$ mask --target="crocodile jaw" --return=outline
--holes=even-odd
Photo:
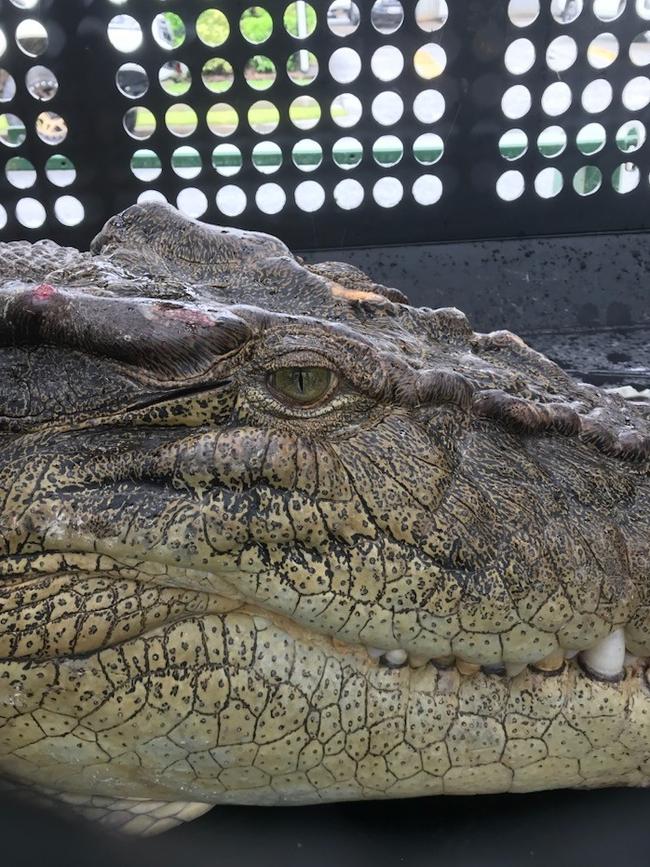
[[[631,660],[618,682],[596,681],[574,659],[552,674],[528,668],[512,679],[482,672],[464,676],[457,669],[439,670],[434,666],[391,668],[380,666],[361,647],[345,646],[263,613],[236,610],[228,613],[187,617],[111,647],[85,655],[35,661],[18,659],[4,663],[0,685],[0,767],[2,773],[31,784],[79,794],[228,803],[267,804],[533,790],[565,786],[644,785],[650,772],[650,694],[643,665]]]

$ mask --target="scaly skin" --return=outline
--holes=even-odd
[[[644,785],[650,773],[650,697],[644,663],[650,652],[650,426],[641,408],[577,382],[508,332],[476,335],[458,311],[411,308],[403,297],[344,265],[304,266],[270,236],[217,231],[157,206],[137,206],[110,221],[87,255],[45,243],[4,245],[0,281],[0,773],[18,783],[73,796],[190,802],[285,803],[449,793],[520,791],[561,786]],[[318,367],[334,372],[331,389],[313,404],[297,404],[276,388],[273,370]],[[605,673],[574,652],[588,650],[623,628],[629,654],[620,671]],[[409,651],[409,665],[392,669],[369,648]]]

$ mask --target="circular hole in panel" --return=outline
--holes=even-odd
[[[219,47],[228,39],[230,31],[230,25],[224,13],[217,9],[211,8],[203,11],[198,17],[196,21],[196,33],[201,42],[209,47]]]
[[[337,125],[341,127],[352,127],[359,121],[362,115],[362,105],[358,97],[353,94],[345,93],[335,97],[331,104],[330,111],[332,118]]]
[[[280,212],[284,207],[286,203],[286,195],[282,187],[276,183],[265,183],[258,188],[255,195],[255,201],[259,210],[267,214],[275,214]]]
[[[261,91],[266,90],[272,86],[276,78],[276,69],[275,65],[271,59],[264,55],[255,55],[248,60],[244,68],[244,77],[249,86],[255,90]]]
[[[513,201],[520,197],[523,193],[525,188],[525,182],[523,174],[519,171],[514,170],[510,170],[503,173],[498,179],[496,185],[496,190],[498,197],[507,202]]]
[[[331,75],[334,80],[340,83],[349,83],[355,80],[358,76],[361,70],[361,59],[358,53],[352,48],[344,47],[335,50],[330,57],[328,66]]]
[[[210,108],[207,114],[207,123],[208,127],[212,133],[218,136],[223,137],[230,135],[236,131],[239,122],[239,118],[237,112],[230,104],[224,103],[217,103]]]
[[[511,119],[517,119],[522,117],[530,111],[531,103],[531,94],[527,87],[520,85],[514,85],[506,90],[501,101],[501,107],[505,116]]]
[[[299,96],[292,101],[289,107],[289,119],[298,129],[305,130],[311,129],[317,125],[321,117],[321,111],[320,106],[316,99],[310,96]]]
[[[373,100],[371,108],[373,118],[380,124],[386,126],[395,124],[401,119],[404,107],[402,99],[399,94],[393,91],[384,91],[376,96]]]
[[[613,95],[612,85],[606,79],[598,79],[589,83],[584,89],[582,93],[581,101],[583,109],[589,113],[598,113],[603,111],[610,105]]]
[[[40,101],[49,101],[55,96],[58,90],[58,81],[56,76],[51,70],[44,66],[39,65],[31,68],[26,74],[25,79],[27,89],[31,96]]]
[[[372,150],[373,156],[376,163],[384,168],[389,168],[395,166],[401,161],[404,151],[403,143],[397,136],[391,135],[385,135],[380,137],[374,142]]]
[[[572,101],[572,93],[569,85],[564,82],[554,82],[545,89],[542,95],[541,102],[542,108],[547,115],[554,117],[566,112],[570,106]]]
[[[383,35],[389,35],[395,32],[401,27],[404,17],[404,11],[400,0],[375,0],[371,10],[371,22],[376,31]]]
[[[506,50],[504,57],[504,62],[507,70],[514,75],[520,75],[529,71],[532,67],[535,61],[536,54],[534,45],[529,39],[523,38],[519,38],[512,42]]]
[[[590,65],[596,69],[602,69],[607,67],[615,61],[619,52],[619,41],[613,33],[601,33],[594,38],[589,44],[587,51],[587,58]]]
[[[396,177],[387,176],[379,179],[373,186],[373,196],[374,200],[380,207],[389,208],[396,206],[403,199],[403,185]]]
[[[578,52],[577,45],[574,39],[566,34],[557,37],[550,42],[546,51],[546,61],[547,65],[551,70],[560,72],[569,69],[576,61]]]
[[[25,19],[19,23],[16,29],[16,42],[20,50],[26,55],[30,57],[36,57],[41,55],[47,50],[48,44],[48,36],[46,28],[39,22],[33,19]]]
[[[593,7],[593,12],[598,19],[604,22],[608,22],[616,20],[622,14],[626,7],[626,0],[594,0]]]
[[[162,48],[166,50],[174,50],[180,47],[185,40],[186,34],[185,24],[178,14],[171,12],[163,12],[156,15],[152,22],[151,28],[153,37],[156,43]]]
[[[179,96],[184,94],[190,89],[192,81],[191,72],[186,64],[178,61],[169,61],[160,68],[158,77],[160,85],[165,92],[174,96]]]
[[[584,155],[593,155],[603,149],[606,141],[606,132],[604,126],[599,123],[593,122],[586,125],[580,129],[576,136],[576,145],[579,151]]]
[[[67,124],[63,117],[54,112],[48,111],[43,111],[37,116],[36,123],[36,131],[39,138],[48,145],[57,145],[63,142],[67,136],[68,132]]]
[[[559,194],[563,187],[563,177],[560,171],[554,167],[550,166],[541,170],[537,175],[534,182],[534,187],[538,196],[545,199],[552,198]]]
[[[558,156],[565,151],[567,143],[567,135],[565,131],[562,127],[556,125],[552,125],[541,131],[537,139],[537,145],[539,153],[543,156],[550,159]]]
[[[39,201],[30,197],[20,198],[16,205],[16,217],[19,223],[27,228],[38,228],[44,224],[46,217],[45,207]]]
[[[646,107],[650,101],[650,79],[644,76],[639,76],[628,81],[623,90],[622,95],[622,100],[624,107],[631,111],[638,111]]]
[[[417,25],[424,31],[430,33],[438,30],[442,28],[448,19],[448,6],[446,0],[418,0],[415,10],[415,17]]]
[[[371,60],[371,69],[376,78],[385,82],[394,80],[402,73],[404,66],[404,59],[402,53],[397,47],[390,45],[385,45],[378,48],[373,54]]]
[[[446,54],[442,46],[435,43],[431,43],[422,46],[415,51],[413,62],[416,73],[423,79],[430,80],[438,76],[444,71],[447,61]]]
[[[420,122],[429,124],[437,121],[443,116],[445,109],[445,101],[443,96],[439,91],[430,89],[421,92],[416,96],[413,105],[413,111],[416,117]]]
[[[574,175],[573,182],[573,187],[576,193],[582,196],[587,196],[593,194],[599,190],[602,184],[602,172],[597,166],[590,165],[579,168]]]
[[[283,18],[284,27],[291,37],[302,39],[309,37],[314,32],[317,21],[317,16],[314,7],[302,0],[302,2],[294,2],[289,4],[286,8]]]
[[[126,111],[123,117],[123,125],[125,130],[133,139],[144,140],[150,137],[154,132],[156,128],[156,119],[152,112],[148,109],[140,106],[130,108]]]
[[[299,209],[308,212],[314,212],[321,208],[325,200],[325,192],[323,188],[319,183],[310,180],[299,183],[295,190],[294,195],[295,202]]]
[[[280,120],[279,111],[275,105],[267,100],[259,100],[252,105],[248,111],[248,122],[251,129],[259,134],[265,135],[274,132],[278,125]]]
[[[60,154],[54,154],[48,158],[45,164],[45,173],[48,180],[54,185],[60,187],[70,186],[76,179],[76,170],[72,161],[64,155]]]
[[[143,36],[141,27],[137,20],[129,15],[121,14],[113,17],[108,24],[107,29],[108,38],[112,46],[119,51],[123,53],[130,53],[136,51],[141,45],[143,41]]]
[[[321,165],[323,153],[321,145],[316,141],[309,139],[302,139],[295,144],[292,150],[292,159],[295,166],[301,170],[307,172],[313,171]]]
[[[271,16],[267,10],[259,6],[252,6],[245,10],[241,15],[239,24],[241,33],[247,41],[253,44],[261,44],[267,41],[271,35],[273,30],[273,22]]]
[[[417,137],[413,144],[413,154],[417,162],[422,165],[433,165],[442,157],[444,150],[444,143],[442,139],[439,135],[431,133],[426,133]]]
[[[348,170],[355,168],[360,164],[363,154],[363,145],[357,138],[346,136],[337,140],[334,144],[332,150],[332,156],[335,164],[341,169]]]
[[[237,216],[245,210],[247,202],[246,194],[239,186],[228,184],[220,188],[216,195],[216,203],[218,208],[224,215],[232,217]]]
[[[12,4],[19,9],[28,10],[36,7],[40,0],[11,0]],[[117,0],[112,0],[112,2],[117,2]],[[121,2],[126,2],[126,0],[121,0]]]
[[[359,25],[360,21],[360,14],[358,5],[350,0],[334,0],[329,7],[327,13],[327,20],[328,26],[332,33],[337,36],[343,38],[355,32]]]
[[[630,192],[638,186],[640,179],[640,170],[635,164],[627,162],[617,166],[612,175],[612,186],[615,192],[622,194]]]
[[[133,63],[125,63],[119,67],[116,73],[115,80],[116,86],[120,93],[130,99],[136,99],[142,97],[147,91],[149,87],[149,80],[147,72],[141,65]]]
[[[271,174],[277,171],[281,167],[283,160],[283,156],[281,148],[274,142],[270,141],[263,141],[255,145],[252,151],[252,163],[257,170],[264,174]]]
[[[202,169],[202,161],[198,150],[190,146],[184,145],[176,148],[171,155],[171,166],[176,175],[184,179],[192,179],[198,176]]]
[[[525,132],[520,129],[517,128],[509,130],[502,134],[499,140],[499,151],[501,156],[508,161],[516,160],[525,154],[528,148],[528,138]]]
[[[189,187],[180,191],[176,200],[176,205],[179,210],[187,216],[193,219],[198,219],[207,211],[208,205],[208,200],[204,192],[197,188],[193,187]]]
[[[347,178],[336,184],[333,193],[334,200],[337,206],[345,210],[351,210],[357,208],[362,204],[364,197],[364,187],[356,180],[351,178]]]
[[[20,118],[16,115],[11,113],[0,114],[0,142],[4,145],[10,147],[17,147],[23,144],[26,138],[26,129],[24,124]]]
[[[632,63],[637,66],[647,66],[650,62],[650,29],[637,35],[632,42],[629,48],[629,56]]]
[[[641,121],[635,119],[626,122],[620,126],[616,134],[616,143],[619,149],[624,153],[631,153],[642,147],[646,139],[646,129],[644,125]]]
[[[84,220],[85,212],[82,204],[75,196],[65,195],[56,199],[54,206],[54,212],[56,217],[61,224],[68,226],[75,226],[80,224]]]
[[[7,213],[4,207],[0,204],[0,230],[5,228],[7,221]]]
[[[204,63],[201,74],[203,83],[206,88],[212,92],[217,93],[221,93],[229,90],[233,83],[234,77],[233,67],[230,62],[222,58],[212,58]]]
[[[165,114],[165,124],[170,133],[178,137],[187,137],[191,135],[195,132],[198,125],[198,117],[195,111],[190,105],[183,103],[175,103],[168,108]]]
[[[559,24],[565,25],[574,22],[579,16],[583,9],[583,0],[551,0],[550,10],[553,17]]]
[[[416,179],[412,186],[412,194],[416,202],[421,205],[429,206],[434,204],[440,200],[443,190],[443,185],[439,178],[434,175],[428,174],[423,175]]]
[[[645,20],[650,20],[650,3],[646,0],[636,0],[635,9],[636,7],[636,14],[641,18]]]
[[[540,11],[540,5],[539,0],[510,0],[508,7],[508,16],[512,24],[521,28],[526,27],[533,23],[539,15]]]
[[[7,102],[13,99],[16,93],[16,85],[15,80],[7,70],[0,68],[0,102]]]
[[[241,152],[235,145],[228,143],[223,143],[214,148],[212,156],[212,164],[217,173],[225,177],[230,177],[236,175],[240,170],[243,162]]]
[[[137,201],[138,204],[149,202],[167,203],[166,197],[160,192],[156,190],[152,190],[148,189],[139,194]]]
[[[145,182],[150,182],[157,179],[160,175],[162,171],[162,164],[160,159],[155,151],[148,149],[138,149],[134,153],[131,159],[130,166],[133,175],[138,179]]]
[[[300,86],[305,86],[310,84],[314,81],[318,74],[319,68],[318,61],[315,55],[311,52],[303,49],[295,52],[290,56],[287,62],[287,73],[290,79],[296,84]]]
[[[32,163],[23,157],[16,156],[9,159],[6,164],[5,169],[5,175],[10,184],[16,188],[21,189],[26,189],[30,187],[35,183],[37,176],[36,171]]]

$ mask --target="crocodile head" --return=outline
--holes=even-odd
[[[337,264],[306,266],[273,237],[212,227],[184,219],[165,205],[136,206],[109,221],[87,254],[43,242],[4,244],[0,267],[0,772],[8,779],[95,804],[129,798],[141,801],[272,803],[647,783],[650,773],[650,700],[644,662],[650,651],[650,428],[640,409],[573,379],[510,333],[476,334],[459,311],[410,307],[400,292],[377,285],[354,268]]]

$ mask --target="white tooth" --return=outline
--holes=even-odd
[[[402,665],[406,662],[408,655],[406,651],[402,649],[396,649],[385,652],[384,657],[389,665],[397,666]]]
[[[611,633],[591,648],[582,652],[581,658],[587,668],[596,674],[606,678],[612,678],[620,675],[623,669],[625,654],[625,637],[624,630],[620,628]]]
[[[367,651],[369,656],[374,659],[378,659],[384,654],[384,650],[380,648],[371,647],[367,647]]]
[[[513,678],[523,671],[527,667],[527,663],[518,663],[509,662],[505,663],[506,673],[508,677]]]
[[[580,652],[577,650],[567,650],[563,653],[566,659],[571,659],[575,657]]]

